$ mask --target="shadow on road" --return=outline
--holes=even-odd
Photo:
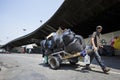
[[[62,63],[60,66],[60,68],[56,70],[72,70],[84,73],[89,73],[89,71],[100,73],[104,74],[105,73],[101,70],[97,70],[93,69],[96,67],[92,67],[92,70],[88,70],[84,69],[85,67],[85,65],[78,64],[74,65],[72,65],[68,63]],[[119,65],[120,60],[120,56],[101,56],[103,61],[105,65],[111,68],[116,69],[120,69],[120,63]],[[50,66],[43,63],[38,64],[41,65],[41,66],[50,68]],[[99,65],[95,59],[92,61],[92,64],[98,65],[99,67]],[[78,68],[78,69],[77,70],[77,68]]]
[[[83,65],[78,64],[74,65],[68,64],[63,63],[65,64],[61,64],[59,69],[56,70],[67,70],[65,71],[70,70],[71,70],[84,73],[89,73],[89,71],[100,73],[104,74],[103,73],[102,71],[93,70],[89,70],[85,69],[85,66]],[[49,68],[51,69],[49,65],[42,63],[41,63],[38,65]],[[79,70],[76,68],[81,68]],[[92,67],[90,68],[94,68],[96,67]]]
[[[103,61],[105,65],[111,68],[118,69],[120,69],[120,63],[119,65],[120,61],[120,56],[101,56]],[[92,64],[99,65],[96,61],[95,58],[92,62]]]

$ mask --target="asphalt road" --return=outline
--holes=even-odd
[[[77,64],[78,65],[71,65],[68,63],[62,64],[60,69],[56,70],[53,70],[47,66],[43,64],[41,55],[39,54],[0,54],[0,80],[120,80],[120,57],[103,57],[103,60],[107,61],[105,62],[110,68],[111,66],[111,72],[110,70],[109,74],[104,74],[99,66],[96,62],[93,62],[92,66],[91,64],[92,70],[92,71],[87,70],[83,70],[84,66],[84,63],[79,61]]]

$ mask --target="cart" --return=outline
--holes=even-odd
[[[79,52],[72,54],[68,53],[63,50],[63,51],[56,52],[49,55],[47,61],[48,59],[48,65],[51,67],[49,68],[56,69],[60,68],[60,64],[64,61],[68,60],[70,63],[71,64],[75,65],[79,60],[80,52]]]
[[[51,54],[49,55],[47,61],[48,59],[48,65],[51,67],[49,68],[56,69],[60,68],[60,66],[62,62],[68,60],[66,61],[70,62],[70,64],[74,65],[79,61],[79,57],[81,57],[82,52],[78,52],[71,54],[72,53],[68,53],[63,50],[64,51],[59,51]],[[86,49],[88,50],[84,50],[86,51],[86,55],[91,53],[94,51],[91,49]],[[90,61],[90,60],[89,59],[89,61]]]

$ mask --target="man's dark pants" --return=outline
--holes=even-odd
[[[102,61],[101,57],[98,52],[99,51],[94,51],[90,53],[89,52],[90,60],[90,64],[94,58],[94,56],[97,62],[98,62],[102,69],[104,69],[106,67]],[[89,64],[85,65],[87,66],[91,65]]]

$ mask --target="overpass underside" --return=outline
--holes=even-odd
[[[39,41],[43,39],[52,32],[54,32],[59,28],[57,27],[67,28],[71,28],[76,34],[80,34],[81,35],[85,38],[89,35],[94,31],[96,26],[98,25],[102,25],[104,29],[103,28],[103,33],[106,33],[114,31],[120,30],[120,0],[65,0],[64,2],[51,18],[45,23],[36,30],[33,32],[29,34],[22,37],[16,39],[10,42],[3,46],[1,47],[5,48],[7,47],[12,48],[16,46],[19,46],[28,44],[35,43],[39,45]]]

